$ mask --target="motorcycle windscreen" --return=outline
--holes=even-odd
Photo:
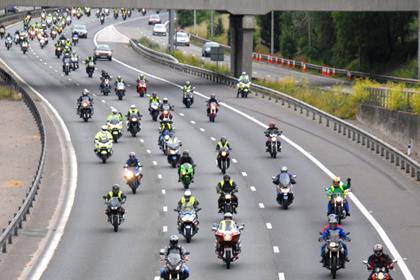
[[[285,173],[281,173],[279,179],[280,184],[285,187],[288,187],[290,183],[290,178],[289,174]]]
[[[182,260],[179,251],[177,250],[179,252],[170,252],[168,256],[167,257],[167,263],[169,267],[171,270],[175,270],[177,266],[181,264],[182,262]]]
[[[118,210],[121,206],[121,203],[117,197],[113,197],[109,202],[109,207],[113,209],[117,208]]]

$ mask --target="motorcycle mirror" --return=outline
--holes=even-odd
[[[367,265],[369,263],[365,260],[362,261],[362,262]]]
[[[319,235],[323,235],[323,233],[321,232],[319,232]]]
[[[350,232],[345,233],[348,235],[350,235]]]
[[[160,256],[164,256],[165,254],[164,249],[161,249],[160,252]]]
[[[196,211],[197,212],[201,211],[203,209],[201,208],[197,208]]]
[[[244,230],[245,226],[244,224],[238,227],[239,231],[240,231]]]
[[[277,177],[274,176],[272,176],[272,180],[273,180]]]
[[[102,199],[106,199],[106,196],[105,195],[101,196],[104,198]]]
[[[178,212],[178,209],[173,209],[174,212]]]
[[[212,231],[217,231],[217,225],[215,224],[213,224],[212,229]]]
[[[190,252],[185,252],[185,255],[188,256],[190,255]]]

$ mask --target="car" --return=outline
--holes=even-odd
[[[18,10],[17,6],[13,5],[9,5],[5,7],[5,13],[15,13],[19,12],[19,8]]]
[[[202,50],[202,56],[205,57],[210,57],[211,55],[211,47],[220,47],[220,45],[219,43],[210,41],[211,42],[207,42],[203,45]]]
[[[94,55],[93,55],[95,60],[102,58],[109,59],[107,60],[112,61],[112,49],[108,46],[110,45],[103,44],[97,45],[94,50]]]
[[[190,46],[190,39],[188,33],[187,33],[183,31],[180,31],[176,33],[174,40],[175,40],[174,44],[177,46],[181,46],[182,45],[186,46]]]
[[[164,24],[155,24],[153,28],[153,35],[159,35],[166,36],[167,32],[166,25]]]
[[[156,24],[160,24],[161,22],[160,16],[157,14],[153,14],[149,16],[148,24],[151,25]]]
[[[88,32],[86,26],[81,24],[77,24],[73,27],[72,32],[73,33],[77,32],[76,33],[78,34],[79,38],[87,38]]]

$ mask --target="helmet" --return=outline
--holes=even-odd
[[[228,176],[227,174],[223,176],[223,180],[225,181],[229,181],[231,179],[229,175]]]
[[[275,124],[272,120],[269,124],[269,128],[272,128],[270,129],[275,128]]]
[[[284,165],[281,169],[281,173],[287,173],[288,172],[288,168],[285,166]]]
[[[328,217],[328,223],[332,223],[333,221],[337,221],[337,216],[334,214],[330,214]]]
[[[190,85],[190,81],[186,81],[185,85],[189,86]]]
[[[130,109],[136,109],[136,105],[134,104],[133,103],[130,107]]]
[[[163,98],[163,103],[168,103],[168,99],[167,98]]]
[[[183,157],[189,157],[189,153],[186,149],[182,154]]]
[[[178,244],[179,239],[177,235],[171,235],[169,239],[170,246],[173,247],[177,246]]]
[[[112,192],[114,193],[118,193],[120,189],[120,186],[118,184],[114,184],[112,187]]]
[[[374,254],[377,256],[381,256],[383,252],[383,246],[380,244],[375,244],[373,248]]]
[[[335,186],[339,186],[341,179],[340,181],[340,177],[334,177],[333,180],[333,185]]]
[[[226,220],[227,219],[232,219],[233,217],[232,213],[228,212],[227,211],[224,215],[224,219]]]
[[[135,157],[135,152],[131,152],[130,151],[129,156],[130,159],[134,159]]]
[[[213,94],[209,97],[212,99],[215,99],[216,98],[215,94]]]
[[[186,190],[184,193],[184,197],[186,201],[190,201],[189,200],[192,195],[191,191],[190,190]]]
[[[90,92],[86,89],[84,89],[82,93],[84,95],[82,96],[87,96],[89,93]]]
[[[118,110],[116,108],[112,108],[112,114],[117,114],[118,112]]]
[[[106,125],[102,125],[101,128],[102,131],[107,131],[108,130]]]
[[[152,92],[152,96],[155,97],[156,97],[156,92]]]
[[[140,78],[143,79],[144,78],[144,74],[140,74]]]
[[[226,136],[222,136],[220,140],[223,144],[226,143],[227,139]]]
[[[118,76],[117,79],[120,80],[122,79],[121,76]]]
[[[246,75],[246,72],[242,72],[242,75]]]
[[[335,230],[337,227],[338,222],[337,219],[332,219],[329,221],[329,225],[331,230]]]

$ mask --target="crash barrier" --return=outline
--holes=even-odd
[[[34,119],[39,131],[41,143],[41,152],[34,178],[21,204],[18,208],[12,219],[8,221],[6,228],[3,228],[0,237],[0,247],[3,253],[7,253],[7,246],[12,243],[14,237],[18,236],[19,229],[22,229],[22,224],[26,221],[38,193],[42,177],[46,154],[46,134],[44,125],[39,111],[34,101],[24,88],[23,88],[21,83],[17,81],[12,75],[1,67],[0,68],[0,77],[4,82],[8,86],[15,90],[22,95],[23,102],[24,102],[30,111]]]
[[[271,64],[277,64],[291,68],[295,68],[296,65],[300,65],[304,64],[307,69],[313,70],[320,73],[323,77],[335,77],[339,75],[346,77],[347,80],[352,80],[355,78],[367,78],[383,82],[391,81],[392,82],[401,82],[409,84],[419,84],[420,80],[416,79],[412,79],[389,76],[383,75],[379,75],[357,71],[352,71],[344,69],[338,69],[338,68],[325,65],[322,66],[286,58],[277,57],[269,55],[258,53],[253,53],[252,57],[255,61],[260,62],[265,62]],[[193,34],[191,34],[191,38],[201,43],[209,42],[209,40],[203,38]],[[230,51],[230,46],[225,45],[221,44],[224,49]]]
[[[393,93],[393,90],[389,88],[367,88],[369,94],[367,103],[371,105],[377,106],[393,110],[397,109],[392,106],[391,98]],[[413,112],[413,106],[415,98],[420,98],[420,92],[415,90],[406,89],[403,91],[397,92],[400,105],[397,111]]]
[[[268,98],[268,100],[272,100],[309,118],[321,125],[323,125],[357,143],[393,164],[398,168],[405,171],[406,174],[420,181],[420,164],[395,148],[371,134],[339,118],[318,109],[308,104],[286,94],[263,86],[252,84],[251,89],[257,97],[259,95],[263,98]],[[236,86],[238,82],[236,78],[228,76],[208,70],[176,62],[168,57],[170,55],[152,50],[130,39],[130,46],[138,53],[152,60],[188,74],[232,87]]]

